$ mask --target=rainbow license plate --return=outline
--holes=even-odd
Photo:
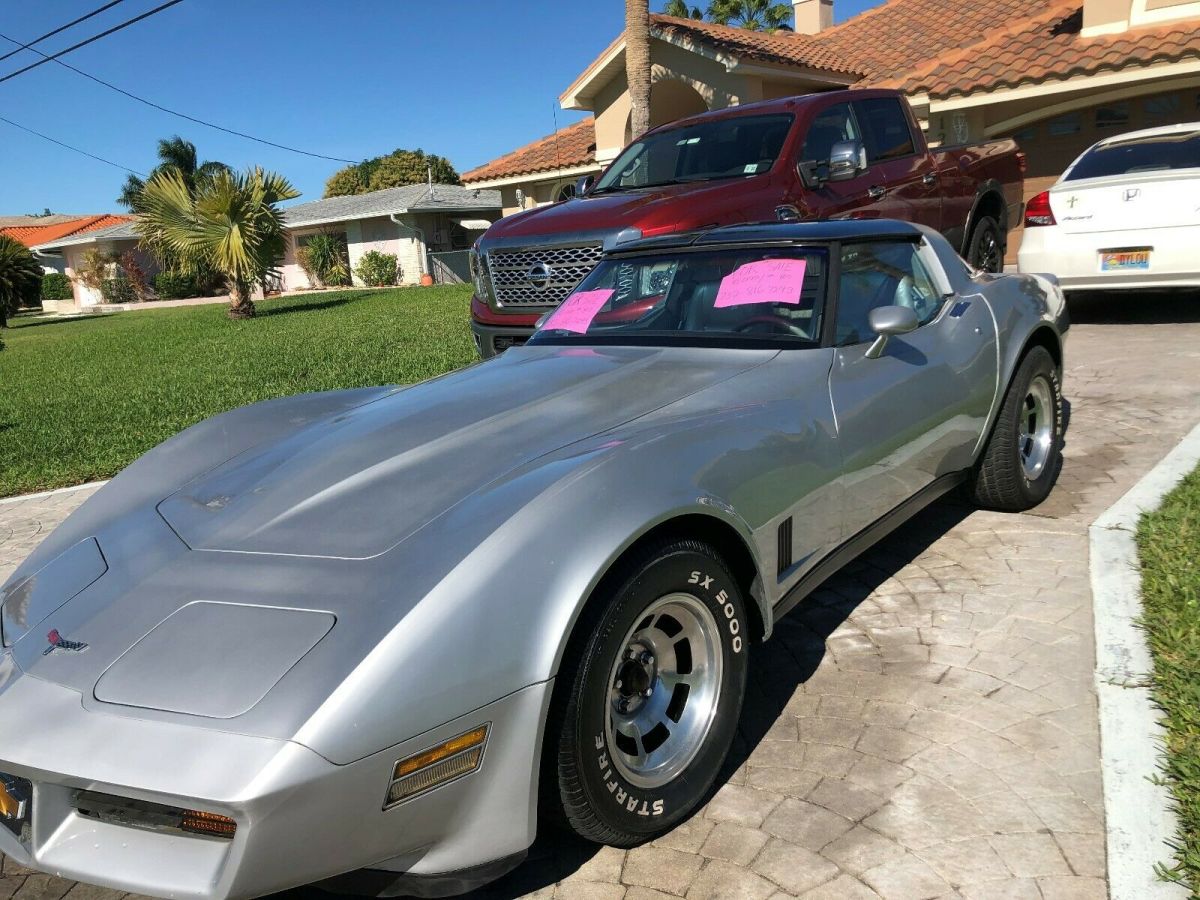
[[[1137,249],[1131,249],[1107,251],[1100,251],[1100,271],[1105,272],[1134,271],[1150,269],[1150,256],[1151,250],[1147,247]]]

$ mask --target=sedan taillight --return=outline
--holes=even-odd
[[[1026,205],[1024,223],[1027,228],[1031,227],[1050,226],[1056,225],[1056,221],[1051,207],[1049,191],[1044,191],[1031,198]]]

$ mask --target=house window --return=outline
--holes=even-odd
[[[555,201],[563,201],[573,199],[576,195],[576,184],[572,182],[568,182],[560,187],[555,197]]]
[[[1048,124],[1048,132],[1051,137],[1067,136],[1079,133],[1082,129],[1082,118],[1079,112],[1064,115],[1051,120]]]
[[[1017,143],[1021,145],[1035,141],[1038,137],[1040,128],[1036,125],[1031,125],[1016,132],[1011,136]]]
[[[1095,111],[1095,124],[1097,128],[1123,127],[1129,124],[1130,110],[1128,101],[1100,106]]]
[[[1149,117],[1161,117],[1170,116],[1180,113],[1181,103],[1178,93],[1158,96],[1146,98],[1144,102],[1144,112]]]

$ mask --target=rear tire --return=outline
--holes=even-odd
[[[750,636],[742,591],[717,552],[706,544],[691,540],[668,540],[648,546],[605,579],[577,628],[584,640],[574,645],[559,677],[559,692],[548,726],[549,778],[555,780],[560,808],[570,829],[587,840],[619,847],[631,847],[662,835],[691,814],[703,802],[725,760],[738,724],[746,683]]]
[[[983,216],[974,224],[968,244],[967,260],[972,266],[983,271],[993,273],[1002,273],[1004,264],[1004,247],[1000,228],[996,220],[988,216]]]
[[[990,438],[968,488],[974,502],[982,507],[1004,511],[1023,511],[1038,505],[1047,497],[1057,478],[1062,465],[1063,423],[1063,405],[1060,381],[1054,360],[1044,347],[1034,346],[1021,360],[1007,390]]]

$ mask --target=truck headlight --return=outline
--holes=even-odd
[[[486,302],[490,297],[486,259],[483,253],[476,247],[472,247],[469,256],[469,266],[475,293],[480,299]]]

